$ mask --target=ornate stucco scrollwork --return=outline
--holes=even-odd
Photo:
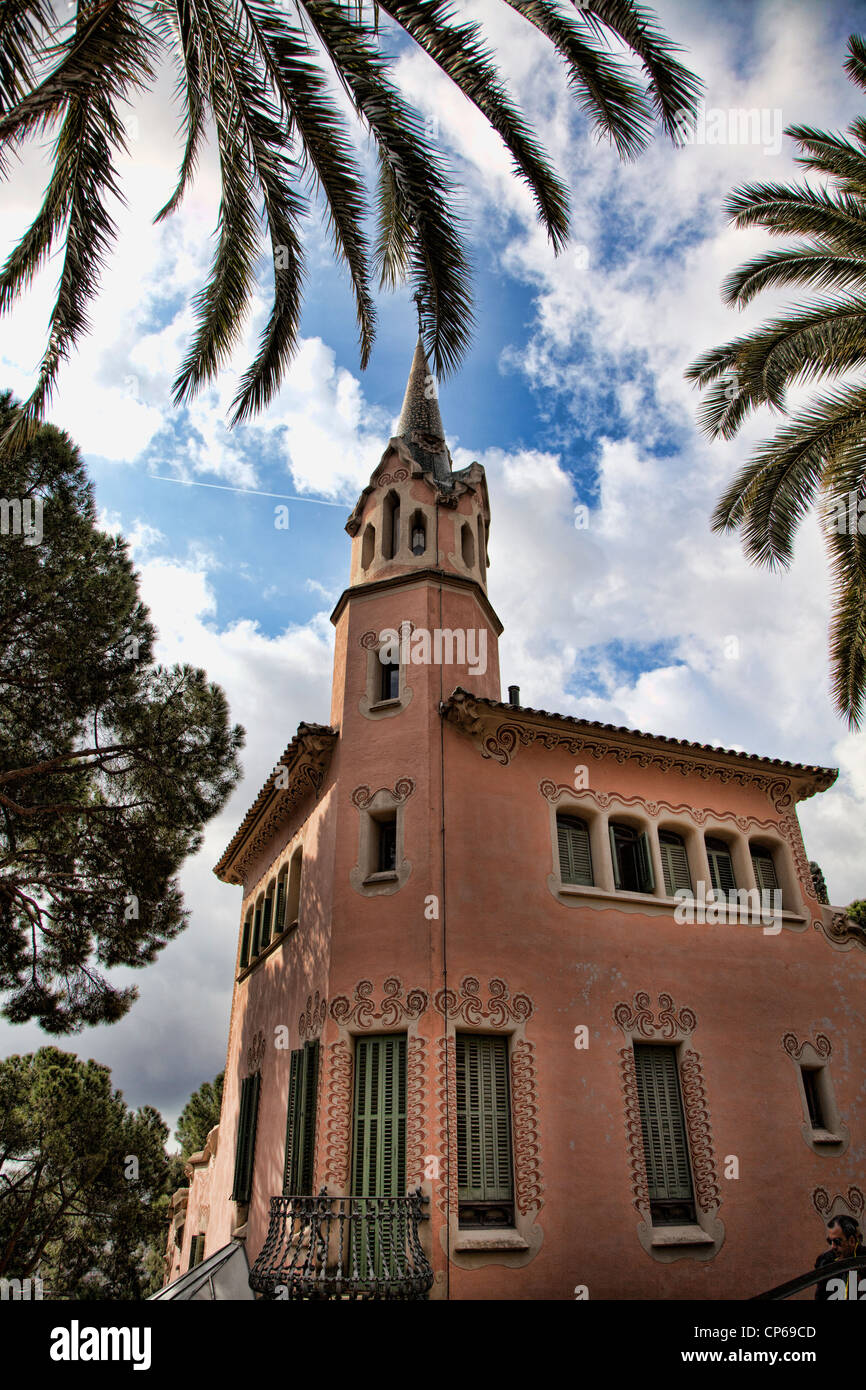
[[[782,1045],[787,1054],[795,1060],[799,1060],[807,1043],[810,1043],[818,1057],[825,1059],[830,1057],[832,1049],[830,1039],[823,1033],[816,1034],[814,1043],[807,1039],[800,1041],[793,1032],[788,1032],[783,1036]]]
[[[247,1050],[247,1063],[248,1073],[252,1074],[260,1069],[267,1050],[265,1037],[263,1032],[259,1029],[254,1036]]]
[[[312,995],[308,996],[305,1008],[299,1016],[298,1030],[301,1041],[311,1039],[320,1033],[326,1016],[326,1002],[324,998],[320,999],[319,991],[315,991],[315,1000]]]
[[[847,1207],[848,1211],[854,1218],[859,1220],[863,1213],[866,1202],[863,1191],[855,1185],[850,1185],[845,1195],[837,1194],[831,1199],[828,1190],[822,1187],[816,1188],[812,1194],[812,1202],[816,1211],[823,1219],[828,1220],[834,1210],[842,1206]]]
[[[474,977],[466,976],[461,983],[459,993],[449,988],[438,991],[434,998],[434,1007],[442,1014],[452,1018],[459,1018],[469,1024],[488,1022],[500,1028],[511,1022],[522,1022],[530,1018],[533,1012],[533,1004],[528,995],[520,994],[510,997],[508,986],[502,979],[494,978],[488,982],[488,998],[486,1006],[479,995],[480,981]]]
[[[415,783],[413,779],[406,777],[398,779],[393,789],[385,788],[379,788],[380,792],[385,792],[396,803],[401,803],[407,800],[415,790]],[[366,809],[379,793],[375,793],[367,786],[359,786],[352,791],[351,798],[352,804],[360,810]]]
[[[427,1010],[428,996],[424,990],[416,988],[409,991],[404,998],[402,983],[397,977],[390,977],[384,981],[382,1002],[378,1009],[371,998],[373,983],[368,980],[359,981],[355,986],[352,1003],[346,996],[336,996],[330,1004],[330,1016],[338,1025],[346,1027],[352,1026],[362,1029],[378,1026],[391,1027],[404,1019],[416,1020]]]
[[[676,1009],[671,996],[665,992],[658,995],[659,1006],[657,1015],[650,1006],[650,995],[642,990],[634,995],[633,1003],[619,1002],[614,1009],[614,1020],[626,1033],[633,1032],[643,1037],[670,1040],[676,1037],[690,1034],[696,1026],[697,1020],[693,1011],[687,1008]]]
[[[349,1176],[351,1130],[351,1104],[352,1058],[348,1043],[341,1038],[331,1043],[328,1050],[328,1073],[325,1090],[326,1098],[325,1182],[335,1186],[338,1191],[345,1191]]]

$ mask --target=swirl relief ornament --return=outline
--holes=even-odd
[[[325,1091],[327,1096],[326,1111],[325,1181],[341,1192],[345,1192],[349,1177],[351,1126],[351,1097],[352,1063],[350,1048],[343,1039],[331,1042],[328,1053],[328,1076]]]
[[[793,1032],[788,1032],[783,1036],[782,1045],[786,1053],[795,1061],[799,1060],[807,1043],[809,1044],[820,1058],[825,1060],[831,1056],[832,1047],[829,1037],[822,1033],[815,1034],[815,1042],[805,1038],[801,1043]]]
[[[315,992],[315,1001],[312,996],[308,996],[305,1009],[299,1017],[298,1031],[301,1040],[311,1039],[320,1033],[326,1017],[326,999],[320,999],[319,991]]]
[[[643,990],[634,995],[633,1003],[619,1002],[613,1010],[614,1021],[627,1033],[637,1033],[640,1037],[670,1040],[690,1034],[696,1026],[697,1020],[693,1011],[687,1008],[676,1009],[672,997],[665,992],[658,995],[658,1012],[654,1011],[650,1003],[650,995]]]
[[[541,1210],[543,1186],[538,1125],[538,1101],[534,1045],[523,1038],[514,1044],[511,1060],[512,1115],[514,1138],[515,1194],[517,1206],[521,1214]]]
[[[480,982],[476,977],[466,976],[462,981],[458,993],[449,988],[438,991],[434,999],[434,1007],[447,1018],[458,1018],[468,1024],[490,1023],[497,1027],[502,1027],[511,1022],[522,1023],[531,1017],[535,1009],[528,995],[520,993],[511,996],[506,982],[497,977],[489,980],[487,989],[488,997],[485,1005],[480,996]]]
[[[369,980],[361,980],[355,985],[352,1002],[345,996],[335,996],[330,1006],[330,1017],[339,1025],[345,1027],[354,1026],[362,1030],[376,1026],[392,1027],[403,1019],[416,1020],[427,1010],[428,996],[424,990],[413,988],[404,996],[402,982],[396,977],[389,977],[384,981],[382,1001],[378,1008],[372,999],[373,983]]]

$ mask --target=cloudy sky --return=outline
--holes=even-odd
[[[718,288],[728,271],[768,244],[764,234],[731,230],[722,214],[723,195],[740,182],[789,178],[797,169],[781,129],[795,122],[839,129],[863,109],[863,97],[841,74],[847,35],[866,26],[863,8],[837,0],[657,0],[654,10],[706,84],[707,130],[716,109],[757,108],[764,114],[760,141],[674,146],[661,140],[629,167],[594,139],[545,42],[499,0],[461,0],[458,9],[483,21],[509,84],[572,189],[574,237],[559,259],[552,254],[496,137],[420,51],[394,42],[396,77],[450,163],[475,265],[478,327],[466,366],[440,389],[441,408],[456,467],[479,460],[487,471],[492,510],[490,596],[506,627],[501,643],[503,685],[519,683],[524,704],[839,769],[838,785],[800,810],[808,853],[822,864],[833,903],[866,895],[866,734],[851,736],[832,712],[827,655],[828,577],[817,526],[803,526],[792,570],[780,577],[747,565],[736,543],[711,534],[708,519],[719,491],[771,422],[760,417],[733,443],[709,444],[695,427],[697,397],[682,372],[695,355],[758,322],[783,301],[766,296],[743,315],[723,307]],[[169,75],[130,115],[120,240],[92,315],[92,334],[63,372],[50,418],[78,441],[92,474],[104,525],[128,537],[160,638],[159,659],[194,662],[222,684],[247,735],[243,783],[181,875],[192,924],[145,972],[130,972],[141,997],[121,1024],[86,1031],[60,1045],[109,1064],[130,1105],[155,1104],[172,1125],[191,1091],[223,1067],[241,891],[218,883],[211,868],[301,719],[327,722],[332,653],[330,610],[348,579],[347,514],[381,454],[399,410],[414,343],[414,309],[406,293],[379,297],[379,340],[367,372],[359,372],[351,296],[314,218],[310,223],[308,288],[301,349],[278,399],[255,424],[228,431],[227,408],[267,310],[268,274],[232,374],[181,411],[171,406],[171,383],[191,335],[190,302],[209,265],[218,198],[215,162],[209,156],[180,214],[155,228],[151,218],[172,190],[179,150]],[[0,327],[0,386],[28,394],[40,354],[57,270],[53,264]],[[45,183],[45,163],[36,148],[27,151],[0,205],[0,253],[4,258],[32,216]],[[28,1051],[46,1041],[37,1028],[0,1025],[0,1053]],[[289,531],[274,527],[275,500],[256,492],[289,496]],[[574,526],[578,507],[588,508],[589,526]]]

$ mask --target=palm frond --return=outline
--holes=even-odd
[[[36,62],[43,54],[49,39],[55,28],[55,17],[51,0],[5,0],[0,7],[0,115],[8,112],[33,87]]]
[[[341,6],[330,0],[303,0],[303,7],[316,34],[335,67],[347,84],[358,112],[371,131],[392,176],[390,200],[384,199],[380,182],[379,213],[388,206],[412,230],[406,257],[410,282],[427,303],[429,329],[427,346],[436,373],[443,376],[456,368],[469,345],[473,318],[469,269],[454,198],[441,161],[429,141],[425,140],[421,124],[387,79],[385,63],[374,44],[372,29],[362,22],[349,20]],[[378,246],[394,245],[394,235],[380,224]]]
[[[175,95],[182,102],[183,114],[184,151],[175,190],[167,202],[155,216],[154,221],[159,223],[173,213],[179,206],[195,172],[205,123],[205,93],[203,89],[200,55],[189,0],[159,0],[155,10],[157,26],[175,55],[178,71]]]
[[[766,228],[773,235],[810,235],[818,238],[827,247],[847,255],[860,256],[866,254],[866,208],[856,197],[836,188],[830,191],[805,185],[760,184],[745,186],[732,192],[725,201],[725,208],[734,224],[741,228],[759,226]]]
[[[861,149],[851,142],[838,135],[821,131],[812,127],[795,125],[788,128],[785,133],[794,139],[806,153],[796,156],[796,162],[806,168],[825,173],[838,180],[846,191],[862,196],[866,191],[866,162]]]
[[[60,366],[88,327],[87,306],[96,292],[100,272],[116,231],[105,204],[110,197],[121,198],[113,166],[113,155],[127,148],[124,128],[117,109],[122,100],[153,76],[154,39],[140,23],[135,4],[112,0],[92,14],[80,11],[76,30],[62,47],[59,63],[41,84],[0,121],[0,138],[18,138],[22,132],[64,116],[55,144],[52,177],[40,213],[0,273],[0,306],[8,307],[12,295],[30,280],[50,250],[63,224],[66,228],[64,256],[48,336],[35,387],[19,411],[5,442],[17,446],[28,437],[49,401]]]
[[[770,567],[786,566],[791,562],[795,531],[822,487],[838,452],[862,429],[866,410],[866,387],[857,385],[837,389],[813,400],[771,438],[759,446],[751,460],[743,467],[717,505],[711,523],[714,531],[740,530],[746,555],[752,560]]]
[[[631,0],[592,0],[591,4],[580,7],[580,17],[598,33],[606,29],[616,34],[641,60],[647,79],[653,107],[666,133],[673,139],[677,137],[683,117],[690,118],[694,116],[703,85],[698,77],[683,65],[675,56],[682,48],[668,38],[656,23],[653,13]]]
[[[511,155],[518,175],[531,191],[541,220],[555,249],[560,249],[568,237],[568,193],[562,182],[557,178],[529,127],[508,97],[489,52],[482,43],[480,26],[473,23],[456,24],[450,0],[381,0],[381,8],[411,36],[474,104],[498,134]]]
[[[258,48],[265,72],[280,101],[291,132],[296,132],[301,142],[300,161],[310,167],[322,196],[337,259],[347,267],[354,295],[358,325],[361,368],[367,367],[376,332],[376,312],[369,286],[369,247],[363,227],[367,209],[362,175],[355,158],[345,121],[330,97],[324,77],[304,31],[289,24],[268,0],[239,0]]]
[[[866,282],[866,257],[843,256],[826,250],[818,250],[811,243],[800,243],[789,248],[771,251],[759,255],[730,273],[723,283],[722,296],[726,304],[745,307],[765,288],[778,288],[788,285],[810,285],[818,289],[832,288],[837,289]]]
[[[859,35],[851,35],[848,42],[849,56],[844,65],[844,69],[850,79],[866,91],[866,39]]]
[[[837,710],[853,731],[859,729],[866,711],[866,452],[864,448],[865,419],[858,434],[842,452],[845,457],[840,472],[858,481],[854,487],[828,490],[823,499],[821,510],[831,567],[833,607],[830,629],[830,651],[833,694]],[[843,525],[838,525],[840,516],[845,519]]]
[[[511,7],[547,37],[565,61],[569,84],[575,93],[581,108],[593,122],[599,133],[611,139],[622,159],[634,159],[650,142],[652,135],[652,114],[643,92],[622,64],[588,41],[587,30],[548,0],[507,0]]]

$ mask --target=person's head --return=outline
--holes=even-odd
[[[830,1220],[827,1224],[827,1243],[838,1260],[850,1259],[855,1256],[860,1234],[857,1222],[851,1217],[847,1215],[842,1215]]]

